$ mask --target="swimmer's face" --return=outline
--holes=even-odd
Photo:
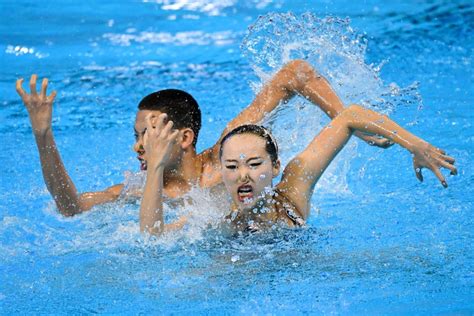
[[[239,134],[231,137],[224,143],[221,160],[221,171],[223,181],[235,204],[242,210],[249,210],[256,206],[257,202],[263,199],[267,190],[271,189],[273,177],[277,176],[279,172],[279,163],[273,165],[269,154],[266,150],[266,142],[262,137],[252,134]]]
[[[135,139],[135,143],[133,147],[134,151],[138,154],[137,158],[140,162],[140,170],[147,170],[147,160],[146,153],[144,149],[144,145],[143,142],[146,129],[146,119],[147,115],[151,113],[153,116],[157,117],[163,113],[159,111],[145,110],[141,110],[137,112],[136,119],[134,127]],[[176,157],[178,154],[179,144],[172,155],[174,157],[169,161],[176,161]]]

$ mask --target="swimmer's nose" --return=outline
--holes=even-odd
[[[248,181],[250,178],[249,176],[248,169],[244,167],[240,168],[239,169],[239,181],[243,183],[248,182]]]
[[[142,142],[141,141],[137,141],[137,143],[136,141],[133,147],[133,150],[139,154],[139,155],[143,155],[145,153]]]

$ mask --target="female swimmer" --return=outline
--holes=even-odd
[[[421,168],[430,169],[437,177],[443,186],[448,187],[445,179],[440,171],[441,167],[449,169],[452,175],[457,174],[453,158],[446,155],[446,153],[407,131],[385,116],[357,105],[351,105],[332,120],[312,141],[304,150],[289,162],[284,171],[280,182],[274,188],[271,180],[279,174],[280,167],[277,145],[270,133],[265,128],[254,125],[244,125],[236,128],[223,137],[220,143],[220,155],[222,179],[233,201],[233,207],[230,215],[226,218],[232,227],[240,231],[264,230],[282,224],[290,227],[303,225],[309,215],[310,201],[314,187],[326,168],[356,131],[384,137],[404,147],[412,154],[416,177],[422,182]],[[162,206],[163,166],[174,158],[177,132],[172,129],[173,123],[169,121],[165,125],[166,115],[162,114],[157,118],[147,117],[146,151],[152,152],[153,161],[149,162],[146,184],[140,212],[140,227],[143,232],[159,235],[168,229],[175,229],[184,225],[184,219],[168,226],[164,224]]]

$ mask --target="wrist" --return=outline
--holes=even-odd
[[[413,154],[414,153],[421,148],[425,146],[425,144],[428,144],[425,141],[417,137],[415,137],[414,141],[412,141],[407,149]]]
[[[147,172],[148,174],[159,175],[164,173],[164,164],[159,164],[149,163],[147,167]]]
[[[38,128],[32,127],[33,133],[37,138],[40,137],[47,137],[52,136],[52,132],[51,127],[43,128]]]
[[[46,146],[46,147],[51,146],[54,142],[54,138],[51,129],[47,129],[49,130],[39,131],[33,130],[34,135],[36,142],[40,148],[41,147]]]

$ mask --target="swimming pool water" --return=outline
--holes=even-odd
[[[40,2],[23,0],[1,2],[0,37],[1,146],[0,215],[0,310],[2,314],[87,314],[98,313],[305,314],[470,314],[474,312],[473,232],[473,170],[471,166],[474,137],[472,42],[474,6],[470,1],[402,1],[397,3],[328,1],[127,1]],[[312,213],[306,228],[238,238],[227,238],[203,224],[225,211],[207,192],[191,191],[195,204],[168,211],[175,214],[190,209],[197,214],[187,231],[155,240],[143,240],[138,231],[138,203],[119,202],[95,208],[93,212],[66,219],[58,215],[42,179],[38,156],[26,112],[14,90],[15,79],[35,73],[51,78],[51,88],[59,91],[54,110],[54,133],[65,164],[79,191],[98,190],[131,178],[123,173],[139,170],[132,150],[134,113],[141,97],[155,90],[172,87],[187,90],[197,98],[203,113],[203,125],[198,144],[199,151],[213,145],[226,123],[249,103],[263,80],[290,58],[306,58],[333,83],[345,102],[359,102],[387,113],[416,134],[442,148],[457,159],[458,177],[448,177],[449,189],[445,189],[425,170],[425,183],[418,183],[411,166],[410,155],[399,148],[384,150],[369,147],[359,141],[352,141],[315,190]],[[328,121],[317,110],[300,98],[290,102],[266,120],[279,139],[286,161]]]

